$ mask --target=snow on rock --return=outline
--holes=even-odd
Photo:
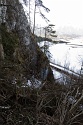
[[[39,79],[34,78],[34,77],[33,75],[31,79],[27,81],[27,85],[31,87],[32,88],[39,88],[41,85],[41,81],[37,80]]]

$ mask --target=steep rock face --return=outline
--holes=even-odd
[[[6,0],[0,0],[0,24],[3,22],[5,22],[6,8],[8,8],[4,5],[6,5]]]
[[[3,46],[0,42],[0,60],[3,60],[4,58],[4,53]]]
[[[45,81],[50,71],[52,75],[52,73],[49,66],[49,62],[46,56],[42,53],[37,45],[35,37],[31,32],[29,24],[27,20],[27,17],[25,16],[25,12],[24,12],[22,4],[18,1],[20,0],[6,0],[5,3],[6,6],[5,7],[4,4],[2,9],[4,8],[5,11],[4,16],[4,22],[2,19],[2,24],[5,26],[6,30],[7,30],[5,34],[6,38],[4,42],[3,40],[4,45],[4,49],[6,45],[9,49],[9,47],[13,49],[12,51],[12,56],[11,53],[11,52],[7,51],[9,52],[5,55],[9,54],[9,56],[11,56],[12,60],[21,64],[21,66],[24,72],[25,77],[29,78],[34,75],[37,78],[39,78]],[[11,39],[11,36],[16,43],[16,46],[15,44],[13,48],[12,43],[10,47],[10,42],[9,45],[6,44],[8,41],[13,42]],[[17,44],[16,40],[17,41],[19,42]],[[8,36],[9,38],[7,41]],[[15,40],[14,38],[15,36]],[[4,38],[4,35],[3,36]]]
[[[0,112],[0,121],[1,125],[7,125],[14,124],[14,123],[19,125],[30,124],[28,125],[34,124],[36,123],[36,119],[37,113],[36,115],[37,103],[37,98],[39,98],[39,94],[38,96],[39,91],[43,86],[43,84],[41,84],[43,80],[47,80],[49,77],[49,81],[53,78],[52,72],[50,69],[49,62],[46,56],[41,51],[37,45],[35,37],[31,32],[29,25],[22,6],[19,2],[18,0],[0,0],[0,2],[4,2],[5,1],[0,8],[1,11],[0,16],[2,17],[0,21],[0,70]],[[35,89],[36,87],[35,83],[39,83],[40,81],[40,88]],[[35,122],[31,123],[33,118]],[[3,15],[2,10],[5,10]],[[29,119],[28,115],[29,117],[30,115],[30,121]],[[49,83],[50,82],[45,82],[45,83]]]
[[[25,13],[21,4],[19,1],[20,0],[14,0],[16,1],[12,0],[13,1],[7,0],[7,5],[10,5],[7,7],[6,16],[6,20],[9,30],[11,30],[17,32],[19,36],[21,43],[22,41],[24,45],[24,43],[27,45],[31,44],[30,43],[30,39],[29,35],[30,33],[30,29],[28,24],[27,17],[26,18]]]

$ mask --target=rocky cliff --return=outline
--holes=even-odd
[[[50,79],[49,78],[50,82],[53,78],[52,72],[50,68],[48,59],[47,58],[41,51],[37,45],[35,35],[32,34],[30,28],[28,21],[26,16],[22,5],[19,1],[20,0],[5,0],[3,1],[1,0],[0,14],[1,18],[0,23],[0,47],[1,63],[4,62],[3,65],[5,66],[1,66],[1,70],[3,67],[7,67],[8,68],[4,69],[5,74],[9,74],[11,77],[11,80],[17,80],[21,82],[22,81],[26,79],[26,82],[29,78],[30,79],[33,77],[40,80],[47,80],[49,77],[47,76],[50,76]],[[10,81],[10,77],[5,76],[7,77],[5,78],[9,78]],[[12,73],[11,71],[12,68]]]

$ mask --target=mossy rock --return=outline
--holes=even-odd
[[[18,40],[19,42],[17,35],[16,34],[12,32],[8,32],[7,30],[7,26],[6,28],[5,24],[1,24],[0,28],[1,30],[1,42],[3,46],[4,52],[7,58],[11,59],[12,56],[14,52],[15,48],[18,44]]]

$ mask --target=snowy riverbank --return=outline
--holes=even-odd
[[[51,61],[54,63],[58,64],[62,66],[64,66],[78,73],[80,73],[81,68],[83,64],[83,37],[79,37],[81,38],[76,38],[68,40],[67,43],[64,43],[52,44],[49,46],[49,50],[52,56]]]

